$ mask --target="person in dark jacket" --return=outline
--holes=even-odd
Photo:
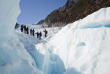
[[[39,34],[39,39],[41,39],[42,35],[41,30]]]
[[[45,39],[47,36],[48,30],[47,32],[46,28],[44,31],[45,35]]]
[[[30,35],[32,35],[32,29],[30,29]]]
[[[28,27],[26,28],[27,34],[29,34],[29,28]]]
[[[32,31],[34,37],[34,31],[35,33],[34,29]]]
[[[24,32],[26,35],[26,25],[24,25]]]
[[[39,32],[35,33],[37,34],[37,38],[39,38]]]
[[[23,25],[21,25],[21,32],[23,32]]]

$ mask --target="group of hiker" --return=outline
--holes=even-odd
[[[34,29],[30,29],[30,35],[34,36],[34,32],[35,33]]]
[[[25,25],[21,25],[21,32],[24,32],[25,34],[29,34],[32,36],[36,36],[34,35],[37,34],[37,38],[40,39],[42,38],[42,32],[41,31],[36,33],[35,32],[35,30],[34,29],[30,29],[30,33],[29,32],[29,27]],[[47,36],[48,31],[46,29],[43,31],[45,35],[45,39]]]
[[[29,29],[30,28],[26,27],[26,25],[21,25],[21,32],[24,32],[25,34],[29,34]]]
[[[37,38],[41,39],[42,35],[42,34],[41,30],[40,32],[35,33],[37,34]],[[45,35],[45,39],[47,36],[48,31],[46,29],[43,31]]]
[[[29,34],[29,27],[25,25],[21,25],[21,32],[24,32],[25,34]],[[30,29],[30,35],[34,36],[34,31],[35,33],[34,29]]]
[[[37,38],[40,39],[41,39],[42,35],[41,31],[36,33],[37,34]]]

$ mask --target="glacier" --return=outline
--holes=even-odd
[[[20,32],[20,28],[19,27],[16,31],[14,28],[17,20],[17,18],[20,13],[19,4],[20,0],[0,0],[0,35],[0,74],[110,74],[109,67],[110,69],[110,54],[109,56],[110,50],[110,23],[110,7],[106,8],[103,8],[98,11],[91,14],[86,17],[75,22],[67,25],[65,27],[59,28],[45,28],[47,29],[49,33],[47,38],[44,38],[44,33],[41,41],[35,37],[37,36],[33,37]],[[36,32],[38,31],[42,31],[43,33],[44,28],[41,27],[43,26],[37,26],[33,25],[35,26],[30,26],[30,28],[34,28]]]
[[[20,42],[18,38],[15,34],[15,32],[14,28],[17,21],[17,18],[20,13],[19,4],[20,0],[0,0],[0,11],[1,9],[0,14],[0,74],[42,74],[42,73],[37,67],[35,62],[30,55],[26,50],[24,47],[24,45]]]
[[[40,44],[36,45],[38,51],[42,53],[44,56],[44,64],[43,62],[44,67],[43,68],[44,74],[110,74],[109,67],[110,69],[110,55],[109,57],[110,49],[109,43],[110,45],[110,26],[109,28],[110,20],[110,9],[109,7],[107,8],[103,8],[98,11],[93,13],[94,14],[89,15],[83,19],[81,19],[64,27],[53,36],[46,42],[48,43]],[[59,62],[60,60],[60,64]]]
[[[66,74],[110,74],[109,67],[110,69],[110,55],[109,57],[110,49],[110,30],[110,10],[109,6],[108,8],[103,8],[98,11],[93,13],[94,14],[89,15],[83,19],[77,21],[73,23],[69,24],[59,31],[56,35],[52,37],[48,43],[46,45],[49,53],[51,50],[51,54],[54,54],[60,57],[64,64],[66,70],[67,71],[63,73]]]

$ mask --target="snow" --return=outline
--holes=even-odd
[[[110,49],[110,38],[110,12],[110,8],[103,8],[100,10],[90,15],[89,15],[83,19],[81,19],[62,28],[56,27],[57,28],[44,28],[40,25],[26,25],[30,28],[34,28],[36,33],[41,31],[43,34],[43,36],[41,40],[36,38],[36,36],[34,37],[20,32],[19,28],[15,30],[14,29],[15,23],[16,25],[16,20],[20,12],[19,5],[19,0],[15,0],[7,1],[1,0],[0,3],[0,11],[1,9],[0,16],[0,43],[0,74],[110,74],[110,55],[109,57]],[[45,38],[43,33],[44,29],[48,30],[48,34],[47,38]]]
[[[42,67],[43,58],[44,56],[40,53],[38,53],[40,52],[36,50],[35,44],[41,43],[39,42],[41,41],[36,38],[29,35],[24,35],[23,33],[17,32],[18,37],[21,43],[23,43],[24,47],[27,51],[32,57],[35,61],[38,68],[41,69]],[[37,60],[38,59],[40,60]]]
[[[0,0],[0,11],[1,9],[0,14],[0,74],[42,74],[42,72],[38,69],[36,64],[32,57],[30,55],[24,47],[24,46],[19,40],[17,36],[14,32],[15,32],[14,28],[17,20],[17,18],[20,12],[19,5],[20,0]]]
[[[78,74],[74,72],[76,71],[79,74],[110,74],[109,67],[110,69],[110,55],[109,57],[110,49],[109,43],[110,45],[110,30],[109,26],[110,14],[110,8],[104,8],[92,14],[81,20],[75,22],[66,26],[61,30],[54,36],[50,39],[50,41],[46,44],[47,48],[51,53],[56,55],[60,57],[60,58],[63,62],[66,70],[68,70],[64,73],[69,74],[72,72],[74,73],[72,74]]]
[[[1,35],[0,35],[0,44],[1,44],[6,41],[9,40],[11,38],[11,35],[8,34],[12,34],[12,33],[14,29],[13,28],[15,25],[14,24],[16,23],[16,19],[15,18],[17,18],[17,16],[20,13],[19,6],[17,6],[19,2],[19,0],[13,0],[9,2],[9,1],[6,2],[6,1],[4,1],[2,0],[0,1],[0,9],[1,11],[0,11],[0,33]],[[18,11],[18,12],[14,13],[13,12]],[[10,25],[10,27],[7,26],[7,25]],[[13,16],[12,16],[12,13],[13,13]],[[10,18],[10,20],[8,20]],[[11,10],[9,11],[9,10]],[[6,20],[4,21],[4,20]],[[10,17],[11,17],[11,18]]]
[[[40,29],[44,27],[41,25],[35,25],[25,24],[30,28],[35,29]]]
[[[67,69],[67,71],[62,74],[81,74],[81,73],[77,71],[73,68],[69,68],[71,69]]]
[[[104,27],[102,26],[106,27],[110,27],[110,20],[109,22],[110,17],[108,17],[110,14],[109,8],[105,8],[107,9],[103,8],[100,10],[99,11],[87,16],[87,17],[80,21],[79,25],[78,26],[78,27],[86,29],[84,28],[95,28]]]
[[[61,28],[56,27],[54,28],[45,28],[49,33],[47,38],[44,38],[44,33],[42,39],[42,40],[37,39],[37,36],[34,37],[23,33],[21,33],[19,29],[17,31],[16,29],[16,34],[18,37],[20,41],[24,46],[24,47],[27,51],[32,57],[35,61],[38,68],[43,71],[43,66],[44,68],[43,62],[44,64],[44,59],[45,55],[44,57],[44,51],[41,51],[37,49],[41,46],[42,43],[42,47],[45,42],[46,44],[46,41],[50,39],[53,34],[57,33],[60,29]],[[41,29],[35,28],[35,32],[39,31],[40,33],[40,31],[43,32],[44,28],[39,28]],[[31,28],[33,25],[30,25]]]
[[[104,8],[90,15],[83,19],[70,24],[69,24],[63,28],[57,33],[54,36],[54,32],[52,36],[51,37],[49,33],[49,36],[46,41],[46,39],[43,40],[47,42],[43,42],[36,45],[37,50],[44,55],[43,68],[43,70],[44,74],[110,74],[109,67],[110,69],[110,55],[109,57],[110,49],[109,43],[110,45],[110,30],[109,26],[110,14],[110,8]]]

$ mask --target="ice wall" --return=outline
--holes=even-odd
[[[11,1],[7,0],[0,0],[0,44],[2,44],[11,38],[13,30],[14,30],[14,27],[17,20],[17,17],[20,12],[19,5],[19,1],[21,0],[9,0]]]
[[[38,70],[34,60],[32,58],[21,43],[20,42],[16,35],[14,33],[14,28],[17,21],[17,18],[20,12],[19,5],[20,0],[0,0],[0,74],[38,74],[36,73],[40,74],[42,73]]]
[[[89,15],[85,18],[81,20],[75,22],[66,26],[60,31],[52,38],[51,39],[46,45],[49,50],[50,53],[51,51],[51,54],[54,54],[60,57],[64,64],[66,69],[66,72],[63,74],[110,74],[110,70],[109,72],[110,66],[110,54],[109,56],[110,50],[110,8],[104,8],[100,10],[90,15]]]

